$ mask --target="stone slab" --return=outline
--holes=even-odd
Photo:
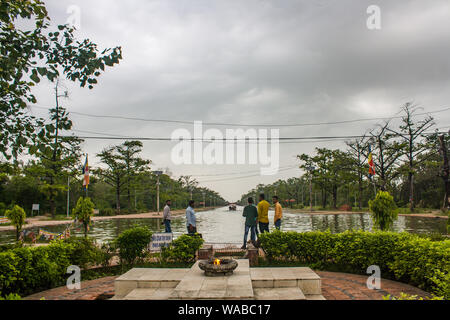
[[[257,300],[307,300],[300,288],[296,287],[291,287],[289,288],[254,288],[254,298]]]
[[[232,276],[212,277],[205,276],[203,271],[198,266],[198,262],[192,266],[190,270],[175,288],[171,295],[171,299],[249,299],[253,297],[253,289],[250,274],[249,260],[245,259],[238,259],[238,266]]]
[[[127,300],[165,300],[169,299],[170,296],[173,290],[174,289],[166,288],[137,288],[132,291],[122,299]]]

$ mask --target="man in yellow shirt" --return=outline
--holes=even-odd
[[[278,200],[278,198],[277,196],[273,196],[273,202],[275,207],[274,224],[276,228],[276,229],[280,230],[281,225],[282,213],[282,207]]]
[[[269,232],[269,224],[268,213],[270,205],[265,199],[265,195],[260,193],[259,198],[260,202],[259,202],[257,207],[258,215],[258,219],[259,231],[260,233]]]

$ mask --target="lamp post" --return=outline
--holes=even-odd
[[[162,171],[156,171],[152,172],[157,176],[157,181],[156,185],[157,191],[157,212],[159,216],[160,208],[159,197],[160,187],[159,189],[160,183],[160,175],[164,174],[163,173]]]
[[[315,167],[313,166],[309,166],[305,169],[307,169],[309,173],[309,179],[310,203],[310,210],[312,213],[313,209],[312,190],[312,173],[315,169]]]
[[[206,207],[205,192],[204,191],[202,192],[203,198],[203,207],[205,208]]]

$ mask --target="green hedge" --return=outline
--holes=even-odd
[[[411,284],[450,300],[450,240],[440,241],[434,241],[408,233],[348,231],[343,233],[333,234],[329,232],[309,232],[303,233],[274,231],[276,232],[260,234],[259,240],[269,260],[295,261],[315,268],[365,274],[368,266],[373,265],[379,266],[383,277],[393,279]]]
[[[152,237],[152,232],[148,228],[144,227],[134,227],[124,231],[115,240],[115,244],[119,252],[119,257],[122,264],[132,265],[138,262],[142,262],[148,252],[147,249]]]
[[[64,284],[67,277],[66,271],[68,266],[73,265],[81,266],[81,268],[86,267],[90,264],[96,264],[99,258],[101,253],[100,249],[96,248],[92,241],[87,239],[72,239],[69,241],[53,241],[48,246],[34,247],[26,247],[16,248],[11,250],[0,252],[0,296],[4,296],[13,293],[23,296]]]
[[[183,235],[174,240],[168,247],[163,247],[161,252],[161,256],[164,262],[173,262],[190,263],[194,261],[196,252],[200,249],[203,244],[204,240],[197,234],[193,235]]]

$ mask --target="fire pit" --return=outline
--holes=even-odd
[[[238,264],[236,260],[230,259],[211,259],[209,260],[203,260],[199,262],[199,268],[205,271],[205,276],[227,276],[232,275],[234,270],[237,268]]]

